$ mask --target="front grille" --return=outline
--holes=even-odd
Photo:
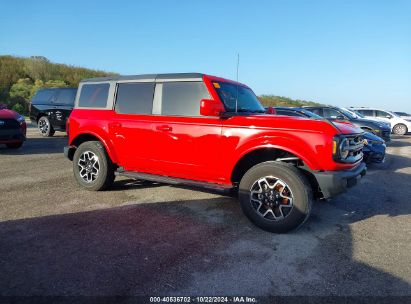
[[[349,155],[346,161],[351,162],[356,162],[361,159],[362,159],[363,155],[364,140],[362,135],[354,135],[352,136],[346,136],[346,137],[349,142]]]
[[[18,129],[20,128],[20,124],[17,120],[13,119],[1,119],[0,117],[0,130],[14,129]]]

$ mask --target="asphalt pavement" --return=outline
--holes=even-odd
[[[0,152],[0,296],[29,295],[87,295],[91,296],[140,295],[150,296],[167,295],[227,295],[262,296],[266,295],[321,296],[411,296],[411,135],[395,137],[389,145],[385,164],[371,166],[361,183],[344,194],[330,201],[315,203],[311,217],[299,231],[281,235],[265,232],[253,226],[243,215],[235,198],[186,188],[119,178],[110,190],[102,192],[87,192],[77,185],[72,174],[72,163],[63,157],[63,148],[67,141],[65,133],[57,132],[53,138],[41,138],[34,128],[29,128],[27,141],[20,150],[9,150],[2,146]]]

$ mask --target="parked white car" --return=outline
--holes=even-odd
[[[378,122],[384,124],[391,129],[392,129],[391,123],[374,117],[367,117],[358,112],[352,108],[341,108],[347,111],[352,114],[355,118],[362,119],[366,119]]]
[[[392,133],[399,135],[403,135],[407,133],[407,132],[411,132],[411,121],[402,118],[393,112],[379,109],[372,108],[354,107],[349,108],[365,116],[367,118],[372,118],[377,119],[381,121],[385,121],[391,123]]]
[[[403,112],[392,112],[394,113],[401,117],[402,118],[406,119],[407,120],[411,120],[411,114],[410,114]]]

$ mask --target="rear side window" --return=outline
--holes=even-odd
[[[83,84],[81,91],[78,105],[79,107],[98,108],[105,108],[107,104],[108,94],[110,85],[107,83],[100,84]]]
[[[374,110],[357,110],[358,112],[365,116],[374,116],[373,111]]]
[[[62,89],[60,90],[56,100],[53,102],[61,104],[74,105],[74,103],[76,95],[77,90],[75,89]]]
[[[203,82],[172,82],[168,83],[163,83],[162,98],[162,103],[161,114],[164,115],[189,116],[200,116],[200,102],[202,99],[206,99],[210,98],[206,87]]]
[[[117,89],[117,95],[115,108],[116,112],[124,114],[152,114],[153,99],[154,87],[154,83],[119,83]]]
[[[51,103],[52,98],[54,94],[54,90],[45,89],[42,90],[38,90],[32,99],[32,104],[42,104],[47,103],[45,104]]]

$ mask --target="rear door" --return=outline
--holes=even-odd
[[[206,117],[200,115],[200,100],[209,99],[210,95],[203,81],[181,81],[179,82],[168,82],[158,83],[156,87],[155,110],[157,114],[153,127],[153,170],[158,174],[201,181],[218,182],[219,165],[222,158],[220,153],[222,124],[222,120],[218,117]]]
[[[152,113],[153,105],[154,82],[126,82],[117,84],[114,112],[109,127],[109,131],[115,145],[119,163],[125,170],[137,171],[150,173],[152,169],[151,153],[153,148],[153,138],[152,123],[153,117]]]
[[[49,115],[51,119],[52,125],[59,128],[64,129],[66,125],[66,122],[74,106],[75,96],[76,98],[77,89],[71,88],[61,89],[56,90],[52,98],[52,102],[50,112],[51,114]]]

